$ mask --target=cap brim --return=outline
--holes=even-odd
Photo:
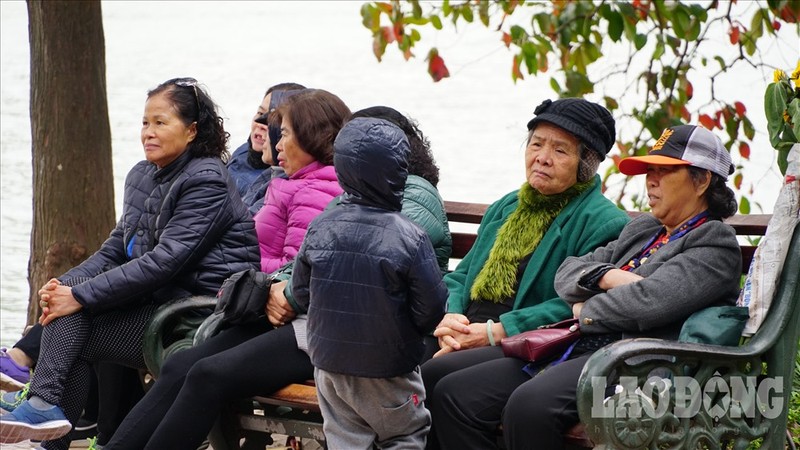
[[[619,171],[626,175],[637,175],[646,173],[648,165],[691,165],[691,163],[680,159],[659,155],[644,155],[646,156],[630,157],[622,159],[618,164]]]

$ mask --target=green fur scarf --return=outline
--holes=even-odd
[[[576,184],[561,193],[547,196],[540,193],[526,182],[518,192],[519,204],[499,230],[494,244],[490,251],[488,259],[476,278],[470,290],[470,298],[474,301],[488,301],[499,303],[515,295],[515,289],[517,282],[517,274],[520,261],[535,250],[547,230],[569,201],[576,197],[593,185],[594,179],[592,178],[585,182]]]

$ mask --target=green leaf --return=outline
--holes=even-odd
[[[654,60],[660,60],[660,58],[664,55],[665,51],[665,47],[663,39],[659,36],[656,41],[656,46],[652,56],[653,61]]]
[[[409,35],[409,37],[412,42],[416,42],[420,40],[421,39],[421,35],[419,31],[416,29],[412,29]]]
[[[465,4],[461,9],[461,13],[465,20],[469,23],[471,23],[474,19],[473,12],[469,4]]]
[[[772,83],[767,86],[764,99],[765,113],[767,120],[767,129],[771,145],[775,148],[777,148],[780,138],[781,133],[785,125],[783,118],[783,113],[787,100],[787,94],[780,83]]]
[[[537,35],[533,38],[537,43],[538,41],[538,47],[542,50],[546,50],[546,52],[553,52],[554,50],[550,40],[545,37],[541,35]]]
[[[749,200],[747,197],[743,196],[740,201],[739,208],[740,215],[741,214],[749,214],[751,209]]]
[[[369,3],[364,3],[361,8],[362,22],[365,28],[369,29],[374,33],[380,29],[380,10]]]
[[[636,30],[635,19],[631,20],[625,19],[623,21],[624,33],[626,38],[632,42],[636,35]]]
[[[621,14],[615,11],[610,11],[606,18],[608,21],[608,36],[615,42],[619,42],[619,41],[624,30],[623,18]]]
[[[743,128],[745,135],[748,139],[752,141],[754,137],[755,133],[755,130],[753,125],[751,121],[745,116],[742,118],[743,124]]]
[[[677,4],[673,12],[673,17],[672,24],[676,35],[680,37],[684,37],[686,36],[691,25],[691,18],[688,12],[685,7],[681,4]]]
[[[515,25],[510,28],[510,35],[513,42],[519,45],[523,41],[527,41],[528,37],[527,31],[519,25]]]
[[[593,62],[597,61],[602,55],[598,46],[588,41],[583,43],[581,47],[583,48],[585,57],[587,61],[587,66]]]
[[[535,22],[539,27],[539,30],[544,34],[549,34],[552,27],[552,15],[544,13],[540,13],[533,16],[531,20],[532,26]]]
[[[479,13],[479,17],[484,26],[488,27],[490,19],[488,10],[491,2],[485,1],[479,3],[478,8]]]
[[[676,73],[675,69],[670,66],[664,66],[661,77],[661,82],[664,87],[668,88],[674,85],[676,77]]]
[[[696,41],[699,36],[701,31],[700,22],[697,18],[691,18],[690,25],[688,31],[685,37],[687,41]]]
[[[763,9],[758,9],[752,18],[751,23],[750,33],[754,40],[756,40],[763,35],[764,25],[762,15]]]
[[[607,20],[609,20],[609,15],[612,11],[610,6],[608,3],[605,3],[601,4],[597,11],[600,16]]]
[[[431,23],[435,29],[440,30],[444,27],[443,26],[441,20],[438,15],[431,15],[430,18]]]
[[[412,1],[412,13],[415,18],[421,18],[422,16],[422,9],[419,3],[419,1]]]
[[[572,70],[565,70],[567,93],[569,97],[578,97],[583,95],[592,93],[594,89],[594,85],[590,81],[585,74]]]
[[[551,89],[555,92],[560,96],[561,96],[561,88],[557,80],[553,77],[551,77],[550,80],[550,85]]]
[[[793,126],[792,129],[794,136],[794,142],[800,142],[800,98],[794,98],[789,104],[787,108],[788,113]]]
[[[779,169],[782,175],[785,175],[788,165],[788,156],[790,148],[787,146],[781,149],[778,149],[778,155],[777,160]]]
[[[402,19],[404,24],[425,25],[429,23],[429,19],[422,17],[406,16]]]
[[[529,74],[535,74],[538,70],[538,62],[537,58],[538,56],[537,47],[533,43],[529,42],[525,42],[521,47],[523,60],[525,64]]]
[[[647,41],[647,35],[643,34],[636,34],[635,38],[634,39],[634,44],[637,51],[640,50],[646,45]]]
[[[708,14],[706,9],[702,6],[698,4],[693,4],[689,6],[690,14],[701,22],[705,22],[708,18]]]

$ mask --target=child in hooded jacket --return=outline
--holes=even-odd
[[[297,256],[292,280],[294,297],[300,307],[308,310],[308,342],[311,361],[315,367],[315,377],[328,447],[332,449],[411,448],[424,448],[431,421],[423,404],[425,396],[419,365],[424,349],[423,337],[430,333],[443,316],[447,293],[428,234],[400,213],[407,172],[408,140],[398,127],[383,119],[355,118],[343,127],[334,143],[334,167],[344,194],[340,205],[324,212],[310,224],[303,244]]]

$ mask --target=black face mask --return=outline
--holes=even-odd
[[[263,170],[271,166],[262,162],[262,154],[253,150],[251,143],[248,137],[248,154],[247,161],[248,165],[255,169]]]

